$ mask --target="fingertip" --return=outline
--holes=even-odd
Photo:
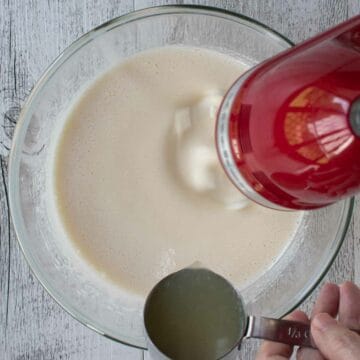
[[[328,314],[326,313],[320,313],[315,315],[311,323],[311,329],[314,330],[314,333],[318,331],[323,332],[327,330],[331,327],[337,324],[337,321]]]
[[[359,329],[360,327],[360,289],[354,283],[347,281],[340,285],[340,294],[339,317],[339,321],[345,326],[350,328]]]
[[[352,282],[348,281],[345,281],[339,286],[341,294],[342,293],[360,293],[360,290],[358,286]]]
[[[327,291],[328,293],[328,291],[337,292],[339,291],[339,286],[336,284],[331,282],[327,282],[322,286],[321,290],[323,291]]]
[[[295,310],[289,314],[288,317],[307,317],[306,313],[300,310]]]
[[[352,284],[353,286],[352,282],[348,281],[344,281],[346,282],[341,283],[339,286],[341,290],[345,290],[346,289],[352,288]]]
[[[313,308],[311,317],[313,318],[316,314],[323,313],[329,313],[330,315],[335,317],[338,311],[339,306],[340,296],[339,286],[333,283],[327,283],[322,286],[318,297]]]
[[[303,311],[297,310],[294,311],[286,316],[284,319],[288,320],[297,321],[304,323],[309,323],[309,319],[307,315]]]
[[[319,351],[320,350],[310,348],[300,347],[297,352],[296,355],[296,359],[299,360],[310,360],[308,359],[315,360],[324,360],[324,358]]]
[[[339,285],[335,284],[336,283],[326,282],[322,287],[319,294],[319,297],[324,297],[322,298],[328,297],[335,298],[335,299],[339,297],[340,293],[340,289]]]

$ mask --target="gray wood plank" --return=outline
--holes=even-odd
[[[21,106],[37,79],[56,56],[67,46],[82,34],[105,21],[129,11],[149,6],[179,3],[189,3],[222,7],[253,17],[281,32],[295,42],[302,40],[344,20],[349,17],[360,13],[360,0],[295,0],[291,1],[281,0],[252,1],[240,0],[196,0],[192,1],[152,0],[100,0],[28,1],[16,0],[8,1],[2,0],[0,4],[0,125],[0,168],[1,172],[0,181],[0,354],[4,354],[4,359],[69,359],[73,360],[90,359],[139,359],[143,356],[140,351],[128,348],[103,338],[75,321],[58,306],[41,287],[31,273],[18,247],[9,216],[7,193],[7,171],[8,153],[14,128]],[[341,282],[345,280],[353,280],[360,284],[360,199],[357,199],[355,215],[348,235],[338,257],[324,281]],[[242,359],[254,359],[258,342],[249,341],[243,346]],[[317,291],[301,307],[306,310],[310,310]]]
[[[0,235],[0,325],[0,358],[21,360],[60,359],[80,360],[85,359],[122,359],[141,360],[142,352],[116,343],[100,336],[77,322],[60,308],[41,287],[30,271],[19,249],[9,218],[7,196],[7,156],[14,125],[17,119],[22,104],[39,76],[62,50],[85,32],[109,19],[132,10],[134,5],[129,1],[120,3],[116,1],[23,1],[0,2],[0,57],[1,61],[0,70],[1,85],[0,92],[0,112],[1,116],[0,141],[1,166],[0,183],[0,216],[1,220]]]
[[[280,32],[294,42],[299,42],[321,31],[346,19],[348,11],[348,4],[347,0],[316,0],[312,1],[304,0],[294,0],[290,1],[284,0],[249,1],[245,0],[199,0],[187,1],[165,0],[135,0],[134,5],[135,9],[151,6],[170,4],[189,4],[213,6],[244,14],[261,22]],[[353,6],[355,8],[357,0],[353,0]]]
[[[348,16],[351,17],[360,14],[360,2],[357,0],[348,0]]]

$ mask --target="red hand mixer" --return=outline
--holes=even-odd
[[[360,190],[360,15],[351,19],[264,62],[247,72],[238,79],[226,95],[219,111],[216,132],[217,149],[222,164],[231,181],[249,198],[263,205],[277,209],[312,209],[325,206],[352,195]]]

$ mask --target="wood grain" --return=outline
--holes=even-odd
[[[58,306],[42,288],[32,274],[21,253],[17,243],[9,214],[7,174],[8,156],[14,129],[21,107],[36,81],[49,64],[70,44],[77,38],[89,30],[112,18],[136,9],[163,4],[197,4],[221,7],[250,16],[274,28],[296,43],[342,21],[349,17],[360,13],[360,0],[259,0],[255,1],[219,0],[190,1],[152,0],[67,0],[61,1],[47,0],[0,0],[0,175],[0,359],[32,360],[53,359],[73,360],[110,359],[141,360],[145,355],[139,350],[132,349],[103,338],[74,320]],[[346,279],[360,282],[360,199],[358,199],[350,230],[341,251],[326,277],[326,281],[342,282]],[[254,359],[258,342],[248,341],[243,347],[242,359]],[[317,291],[303,304],[302,308],[309,310]]]

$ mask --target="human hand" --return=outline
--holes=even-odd
[[[328,284],[324,285],[315,304],[311,315],[311,333],[318,350],[307,348],[300,348],[297,352],[296,356],[297,360],[360,360],[360,335],[348,329],[360,330],[360,289],[354,284],[350,282],[346,282],[342,285]],[[291,357],[293,350],[292,346],[268,341],[264,341],[257,355],[256,360],[287,360]],[[304,312],[300,311],[295,311],[286,317],[287,319],[310,324],[310,320]],[[334,319],[338,315],[338,321]]]

